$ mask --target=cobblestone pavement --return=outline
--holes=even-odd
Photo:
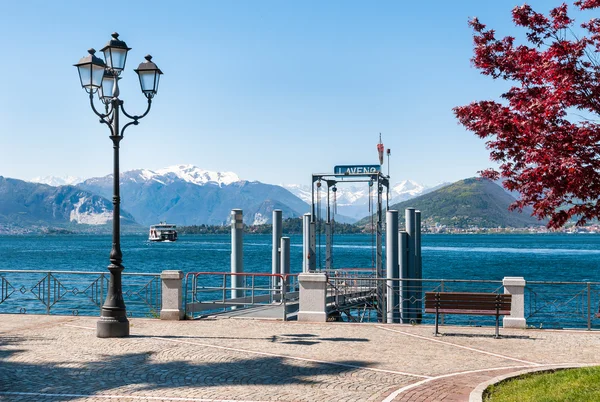
[[[23,315],[1,315],[0,321],[0,401],[13,401],[279,401],[465,401],[476,386],[497,376],[526,369],[544,369],[562,365],[600,364],[600,334],[586,331],[513,330],[503,329],[501,339],[493,339],[493,328],[443,327],[444,336],[434,337],[430,326],[332,323],[315,324],[239,319],[225,319],[173,322],[147,319],[131,319],[131,337],[119,339],[101,339],[94,336],[97,318]]]

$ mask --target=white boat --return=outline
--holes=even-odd
[[[159,224],[150,226],[149,239],[151,241],[171,242],[177,240],[177,236],[176,225],[172,224],[167,224],[166,222],[162,222]]]

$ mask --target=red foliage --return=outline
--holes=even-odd
[[[491,160],[500,163],[499,171],[489,169],[479,173],[485,177],[496,179],[503,176],[506,189],[517,191],[522,195],[511,207],[520,210],[530,205],[538,218],[549,218],[549,227],[559,228],[575,215],[579,226],[600,215],[600,125],[596,120],[600,115],[600,20],[594,19],[580,25],[586,32],[586,36],[576,37],[570,30],[575,21],[569,17],[566,3],[550,11],[548,16],[536,12],[527,5],[513,8],[512,13],[515,25],[525,28],[529,45],[515,45],[515,38],[508,36],[498,40],[494,30],[490,30],[475,17],[468,23],[474,29],[474,56],[471,61],[483,74],[513,82],[514,86],[501,96],[502,101],[481,101],[454,108],[454,112],[460,123],[486,141]],[[600,0],[581,0],[573,3],[582,10],[600,8]]]

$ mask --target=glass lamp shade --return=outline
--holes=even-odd
[[[105,71],[103,81],[102,79],[102,84],[100,89],[99,96],[103,103],[108,104],[114,97],[118,96],[118,90],[117,83],[118,77],[110,71]]]
[[[105,67],[106,67],[104,61],[94,55],[96,50],[90,48],[88,51],[89,55],[84,57],[75,65],[78,69],[81,85],[89,93],[94,93],[101,87],[103,79]]]
[[[133,70],[138,74],[140,82],[141,90],[145,94],[147,98],[151,98],[157,94],[160,77],[163,73],[152,61],[152,56],[148,55],[144,57],[147,61],[140,64],[138,69]]]
[[[128,51],[132,49],[128,47],[125,42],[118,39],[119,34],[115,32],[112,35],[112,39],[108,42],[106,46],[101,49],[104,55],[106,61],[107,67],[114,71],[114,73],[118,75],[125,67],[126,60]]]

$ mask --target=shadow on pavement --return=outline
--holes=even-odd
[[[34,361],[37,357],[26,347],[30,339],[0,336],[0,400],[10,396],[10,400],[36,397],[31,395],[18,395],[17,393],[39,393],[40,399],[51,394],[58,395],[60,400],[73,400],[86,395],[92,396],[108,391],[114,394],[138,392],[161,389],[199,388],[229,386],[305,384],[311,386],[319,383],[319,376],[336,376],[370,366],[369,362],[352,360],[342,361],[331,364],[316,362],[304,362],[273,356],[259,356],[248,358],[241,354],[224,355],[195,353],[173,355],[173,360],[168,360],[169,348],[157,353],[150,352],[119,355],[103,355],[95,361],[89,362],[66,359],[62,362]]]

